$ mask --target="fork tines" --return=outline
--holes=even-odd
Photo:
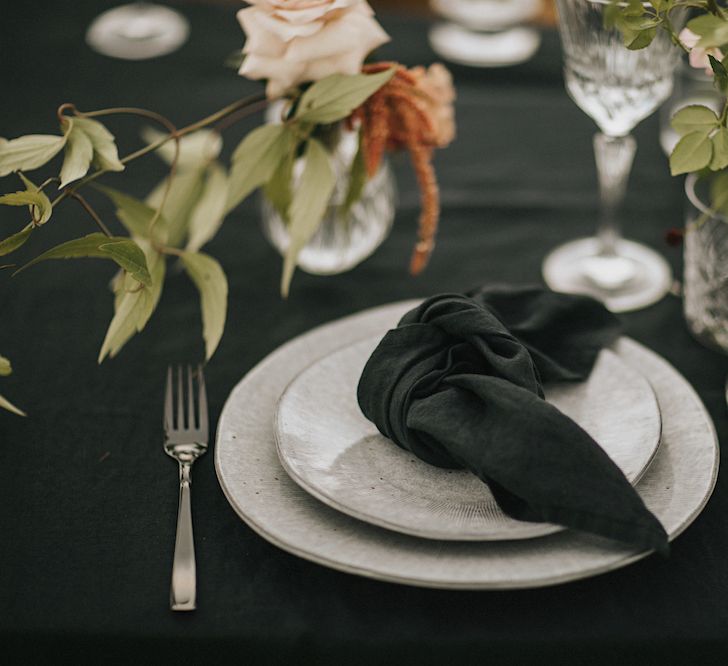
[[[203,371],[201,365],[194,369],[191,365],[186,365],[186,382],[183,366],[179,365],[177,369],[177,382],[174,381],[174,371],[172,366],[168,367],[165,397],[164,416],[164,427],[167,435],[183,432],[187,434],[194,433],[201,438],[206,440],[208,436],[208,415],[206,391]],[[177,409],[174,408],[174,383],[177,383]],[[195,397],[194,382],[197,378],[197,400]],[[185,392],[187,400],[187,407],[185,410]]]

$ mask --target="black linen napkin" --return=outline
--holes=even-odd
[[[365,416],[377,425],[381,433],[430,464],[450,468],[467,468],[488,484],[503,512],[516,519],[538,522],[550,522],[608,537],[639,548],[668,552],[667,534],[616,465],[581,427],[543,399],[542,382],[586,380],[601,349],[619,337],[619,322],[603,305],[588,297],[559,294],[540,288],[494,287],[467,294],[435,295],[408,313],[384,336],[365,366],[358,387],[358,402]]]

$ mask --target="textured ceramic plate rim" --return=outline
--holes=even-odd
[[[316,327],[290,340],[273,351],[247,372],[234,388],[228,398],[218,421],[215,454],[215,468],[221,488],[232,508],[247,525],[270,543],[293,555],[332,569],[378,581],[435,589],[462,590],[494,590],[531,589],[550,586],[597,576],[629,565],[650,555],[651,551],[625,553],[622,549],[614,555],[615,559],[608,560],[602,564],[560,574],[520,581],[504,580],[462,580],[422,578],[404,575],[396,575],[343,561],[314,552],[310,543],[303,547],[279,537],[247,513],[237,500],[234,491],[226,482],[226,462],[222,460],[224,447],[220,445],[228,419],[232,417],[234,401],[248,378],[253,377],[286,353],[304,338],[308,341],[313,337],[322,334],[329,326],[353,324],[367,325],[370,319],[394,317],[417,305],[420,300],[409,300],[371,308]],[[705,507],[713,492],[718,474],[720,455],[719,444],[713,423],[702,402],[693,388],[681,374],[663,358],[635,341],[629,340],[634,348],[650,355],[682,384],[686,393],[690,396],[703,412],[710,436],[712,447],[712,459],[710,479],[701,497],[694,506],[668,534],[671,542],[690,526]],[[349,342],[356,342],[357,336],[351,336]],[[235,457],[240,457],[240,452],[235,450]]]
[[[379,335],[368,336],[340,346],[308,364],[290,380],[276,402],[273,431],[277,455],[282,467],[291,479],[304,490],[328,506],[354,518],[382,528],[416,537],[434,540],[457,541],[504,541],[536,538],[553,534],[568,529],[563,526],[551,523],[537,523],[525,521],[510,521],[498,530],[485,531],[481,533],[461,533],[457,535],[450,532],[440,532],[435,528],[419,528],[390,520],[383,516],[361,510],[322,489],[303,474],[289,461],[287,452],[281,438],[282,402],[292,387],[302,376],[329,356],[339,353],[370,339],[374,340],[383,336]],[[650,382],[640,374],[645,383],[657,413],[657,427],[656,440],[649,443],[650,454],[643,463],[641,468],[630,481],[634,487],[643,476],[659,451],[662,432],[662,420],[656,394]],[[608,348],[608,352],[631,372],[639,373],[629,368],[616,352]]]

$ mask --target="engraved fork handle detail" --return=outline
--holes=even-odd
[[[180,488],[177,526],[170,597],[171,610],[184,611],[196,610],[196,567],[191,510],[191,463],[179,461],[180,477]]]

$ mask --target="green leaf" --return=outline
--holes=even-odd
[[[710,182],[710,194],[711,208],[716,211],[725,214],[728,210],[728,173],[724,172],[715,175]]]
[[[191,168],[198,169],[206,166],[212,161],[219,157],[223,144],[221,135],[213,130],[203,129],[179,138],[179,154],[177,162],[177,171],[183,171]],[[168,164],[172,163],[175,153],[175,140],[170,140],[155,151],[158,156]],[[169,135],[152,128],[147,127],[142,130],[142,138],[150,145],[155,144],[169,136]]]
[[[360,136],[358,149],[351,166],[348,191],[342,209],[342,214],[346,215],[354,204],[360,199],[366,185],[368,178],[362,141]]]
[[[25,416],[27,415],[0,394],[0,408],[7,410],[20,416]],[[0,355],[0,376],[9,376],[12,372],[11,362],[6,358]]]
[[[625,15],[620,18],[621,27],[634,31],[641,31],[657,27],[659,25],[659,21],[650,16],[643,13],[641,7],[632,15]]]
[[[687,26],[691,31],[701,37],[696,46],[703,48],[710,48],[722,46],[728,42],[728,23],[723,19],[708,13],[705,13],[687,22]]]
[[[110,238],[100,232],[92,234],[63,243],[49,250],[35,258],[17,270],[15,274],[45,260],[56,259],[89,258],[101,258],[114,260],[121,268],[128,271],[139,281],[149,285],[151,280],[143,252],[131,239],[115,237]]]
[[[100,244],[107,243],[112,240],[122,240],[120,239],[111,239],[102,233],[98,232],[86,236],[68,241],[54,247],[35,258],[17,270],[16,274],[34,265],[43,261],[53,259],[90,258],[107,258],[107,255],[99,249]]]
[[[709,62],[714,75],[714,81],[717,88],[724,93],[728,90],[728,71],[724,65],[712,55],[708,54]]]
[[[329,156],[322,144],[317,139],[308,139],[305,157],[305,166],[300,181],[294,194],[290,209],[289,238],[289,245],[286,252],[281,283],[281,292],[283,297],[287,297],[299,253],[314,234],[320,225],[328,205],[336,183],[336,178],[331,165]]]
[[[639,17],[645,15],[645,10],[641,0],[628,0],[626,8],[623,10],[623,14],[628,17]]]
[[[678,134],[683,135],[692,132],[702,132],[708,135],[719,123],[717,116],[713,110],[703,105],[689,105],[678,110],[673,116],[670,123]]]
[[[645,48],[650,45],[656,36],[657,32],[657,27],[649,27],[649,28],[639,30],[636,34],[632,35],[625,31],[625,44],[629,50],[639,50]]]
[[[314,83],[302,96],[296,112],[296,119],[300,121],[324,124],[333,123],[350,115],[352,111],[362,104],[394,76],[397,68],[393,67],[382,72],[375,74],[360,74],[352,75],[334,74]]]
[[[65,154],[64,160],[60,175],[61,180],[60,189],[85,176],[90,168],[93,157],[93,145],[90,139],[78,125],[74,123],[73,118],[64,118],[64,123],[67,127],[66,135]]]
[[[136,238],[150,238],[150,224],[156,213],[155,209],[134,197],[109,187],[93,184],[94,188],[108,196],[116,207],[116,216],[131,235]],[[154,227],[154,239],[162,243],[167,243],[166,220],[162,215],[157,221]]]
[[[28,135],[13,140],[0,142],[0,178],[16,171],[23,170],[28,171],[42,166],[51,160],[65,145],[66,137],[54,135]]]
[[[233,153],[226,207],[227,213],[240,203],[254,190],[269,181],[280,163],[289,153],[294,142],[293,132],[289,125],[265,125],[255,129],[246,136]]]
[[[297,147],[293,147],[289,153],[279,164],[271,178],[265,186],[264,192],[265,196],[287,225],[289,219],[289,210],[292,198],[292,191],[291,191],[296,148]]]
[[[146,242],[143,249],[151,276],[151,287],[146,287],[140,284],[127,274],[115,281],[115,313],[105,337],[97,360],[100,364],[107,356],[115,357],[123,347],[137,332],[141,332],[148,322],[156,308],[160,299],[166,271],[166,259]]]
[[[130,239],[115,239],[99,245],[99,250],[103,253],[107,255],[136,280],[146,286],[151,286],[151,277],[148,270],[144,253],[136,243]]]
[[[103,124],[95,120],[89,118],[73,117],[73,129],[81,131],[86,135],[91,142],[93,147],[93,163],[100,169],[117,172],[125,169],[124,165],[120,162],[114,136],[108,130]]]
[[[203,326],[203,335],[206,345],[206,359],[211,358],[217,347],[224,331],[227,308],[228,285],[226,277],[218,262],[210,256],[200,253],[184,252],[181,257],[182,262],[189,276],[196,286],[200,294]]]
[[[13,413],[19,416],[24,416],[22,417],[28,416],[24,412],[14,405],[8,400],[1,395],[0,396],[0,408],[4,409]]]
[[[207,176],[202,194],[190,216],[189,223],[189,235],[186,249],[190,252],[196,252],[214,237],[222,224],[225,216],[225,207],[228,188],[228,177],[224,168],[215,161],[208,170]]]
[[[605,28],[610,30],[616,27],[621,15],[620,8],[617,1],[613,0],[603,10],[603,24]]]
[[[711,161],[709,165],[710,169],[714,171],[720,171],[728,166],[728,129],[722,127],[712,136],[711,140],[713,148],[713,153]]]
[[[23,245],[28,239],[34,229],[34,225],[30,224],[20,231],[8,237],[0,242],[0,256],[8,255]]]
[[[174,174],[169,192],[162,211],[167,233],[167,244],[175,247],[179,247],[187,235],[190,216],[194,208],[198,203],[203,191],[205,172],[199,169],[193,169]],[[156,211],[162,204],[167,185],[168,179],[161,181],[146,198],[146,204]]]
[[[697,171],[709,165],[712,157],[713,150],[710,138],[703,131],[695,131],[689,133],[682,137],[675,147],[670,157],[670,168],[673,176],[690,172]]]
[[[0,196],[0,204],[14,206],[19,206],[28,205],[34,226],[39,226],[46,223],[50,218],[52,214],[52,204],[46,195],[35,185],[21,173],[20,176],[28,189]]]

